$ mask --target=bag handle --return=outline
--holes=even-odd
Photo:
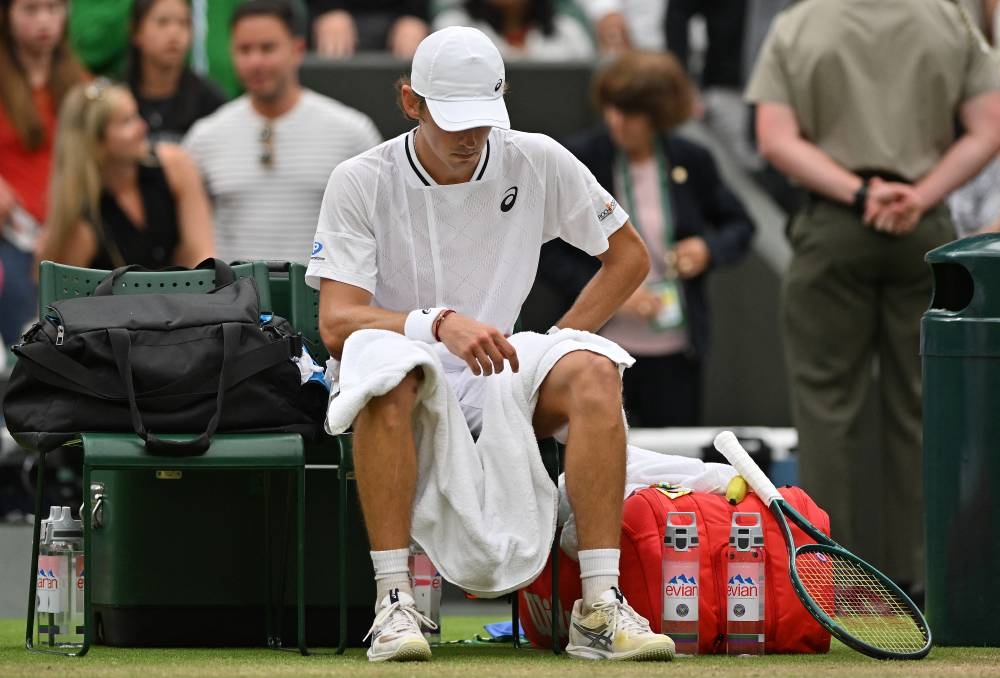
[[[136,399],[133,378],[131,358],[131,340],[127,330],[120,328],[109,328],[108,333],[118,370],[124,384],[129,404],[133,429],[144,441],[147,452],[155,455],[168,456],[196,456],[206,452],[217,429],[221,416],[229,369],[237,347],[241,326],[235,323],[223,323],[223,357],[219,372],[219,378],[215,412],[209,421],[205,431],[189,441],[172,441],[164,440],[147,431],[143,423]]]
[[[201,270],[211,270],[215,271],[216,289],[235,282],[235,275],[231,267],[222,260],[213,258],[207,258],[191,269],[178,266],[174,266],[158,269],[150,269],[140,265],[128,265],[117,268],[110,272],[98,285],[93,292],[93,296],[112,296],[122,277],[129,272],[159,272]]]

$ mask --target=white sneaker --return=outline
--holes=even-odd
[[[414,599],[408,594],[393,588],[377,607],[374,622],[363,640],[371,639],[371,645],[366,654],[370,661],[426,661],[431,659],[430,647],[421,630],[421,625],[434,629],[438,628],[436,624],[417,610]]]
[[[585,617],[582,599],[576,601],[572,612],[567,653],[574,658],[646,661],[670,661],[675,655],[675,645],[672,639],[665,635],[652,633],[647,620],[634,611],[627,603],[617,587],[612,587],[601,595]]]

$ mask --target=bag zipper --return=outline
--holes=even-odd
[[[57,309],[52,306],[48,306],[45,319],[55,324],[56,326],[55,346],[59,346],[63,345],[65,338],[65,329],[61,315]]]

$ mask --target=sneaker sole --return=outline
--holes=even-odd
[[[376,656],[369,655],[369,661],[373,662],[392,661],[404,662],[411,661],[429,661],[432,657],[431,651],[427,643],[414,640],[405,643],[392,652],[384,655]]]
[[[675,648],[673,644],[659,643],[651,646],[642,647],[627,653],[618,654],[599,651],[589,647],[570,645],[566,647],[567,654],[574,658],[588,660],[633,661],[671,661],[675,655]]]

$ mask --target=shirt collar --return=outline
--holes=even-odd
[[[414,144],[414,140],[417,129],[416,127],[404,136],[404,152],[412,173],[423,186],[437,186],[438,184],[421,164],[417,155]],[[487,138],[486,144],[472,177],[472,181],[480,181],[484,176],[490,160],[491,150],[490,140]]]

